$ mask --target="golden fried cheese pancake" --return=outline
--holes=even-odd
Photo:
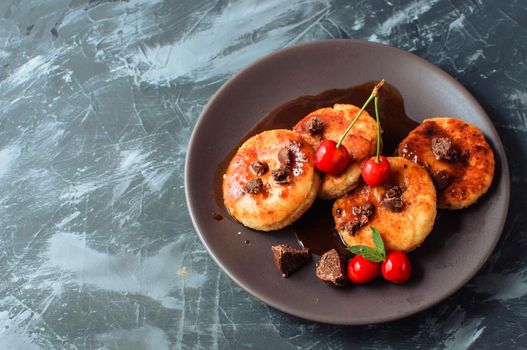
[[[348,246],[363,245],[375,247],[370,226],[377,228],[380,232],[387,250],[393,250],[410,251],[420,246],[432,230],[436,215],[436,192],[432,181],[429,175],[424,169],[412,162],[400,157],[387,157],[391,167],[391,175],[388,182],[380,186],[371,187],[365,184],[355,189],[350,193],[336,200],[333,206],[333,212],[336,228]]]
[[[376,133],[376,122],[365,110],[359,118],[343,142],[350,155],[350,161],[348,166],[341,174],[337,175],[322,174],[322,182],[317,196],[322,199],[334,199],[348,192],[359,184],[361,177],[361,167],[363,162],[375,154],[377,134]],[[360,108],[350,104],[337,104],[330,108],[322,108],[311,113],[298,122],[292,129],[301,134],[309,144],[311,144],[315,150],[323,139],[329,139],[339,142],[338,141],[357,114]]]
[[[244,225],[255,230],[268,231],[280,229],[290,224],[301,216],[312,204],[315,199],[320,183],[320,179],[314,164],[314,149],[298,134],[289,130],[269,130],[256,135],[247,140],[239,149],[231,161],[223,178],[223,195],[224,203],[230,214]]]
[[[403,140],[398,147],[398,155],[411,160],[425,168],[430,173],[436,186],[438,198],[438,207],[446,209],[462,209],[476,202],[489,188],[493,179],[495,163],[493,152],[481,131],[476,127],[462,120],[451,118],[432,118],[426,120]]]

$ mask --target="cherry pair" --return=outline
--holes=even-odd
[[[361,284],[369,282],[377,278],[381,273],[384,278],[389,281],[397,284],[401,284],[407,281],[410,277],[412,268],[409,260],[406,254],[400,251],[392,251],[387,254],[386,258],[382,263],[371,261],[360,255],[358,255],[351,259],[348,265],[348,276],[351,281],[358,284]]]
[[[371,100],[374,99],[376,119],[377,123],[377,148],[376,157],[372,157],[363,164],[362,171],[362,176],[366,184],[373,186],[379,185],[387,181],[390,176],[390,167],[389,163],[385,157],[380,155],[380,146],[381,142],[380,129],[380,124],[378,110],[378,92],[385,82],[382,79],[374,88],[371,94],[365,103],[344,133],[338,143],[332,140],[327,139],[322,141],[317,148],[315,156],[315,165],[319,171],[332,175],[337,175],[344,171],[349,162],[349,154],[342,142],[358,119]]]

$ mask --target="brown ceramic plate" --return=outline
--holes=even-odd
[[[234,76],[215,94],[206,107],[196,125],[188,149],[185,178],[187,201],[194,225],[202,241],[213,258],[228,275],[248,292],[276,309],[306,319],[327,323],[356,325],[375,323],[398,319],[421,311],[443,300],[461,287],[478,271],[492,251],[501,233],[506,217],[509,200],[509,172],[503,146],[491,121],[480,105],[456,80],[434,65],[410,53],[391,47],[373,43],[350,40],[331,40],[310,43],[286,49],[270,55],[249,66]],[[272,245],[286,242],[297,246],[294,234],[290,228],[264,234],[245,228],[230,218],[218,197],[218,190],[214,185],[224,169],[221,165],[225,158],[264,115],[285,102],[306,95],[315,95],[324,90],[351,87],[380,77],[397,87],[403,96],[407,114],[418,122],[429,116],[446,116],[459,117],[476,125],[485,133],[495,152],[497,162],[495,178],[489,193],[475,205],[466,210],[454,212],[440,212],[439,220],[424,246],[416,250],[413,256],[415,274],[409,283],[399,286],[381,280],[369,285],[335,289],[324,284],[315,277],[315,261],[311,262],[288,279],[283,279],[274,266],[271,250]],[[213,212],[222,214],[225,219],[218,221],[213,219]]]

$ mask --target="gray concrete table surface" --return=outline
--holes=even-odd
[[[430,349],[508,349],[527,348],[527,216],[524,211],[527,200],[527,111],[527,2],[494,0],[342,1],[206,1],[2,0],[0,9],[0,349],[329,349]],[[310,323],[273,310],[238,287],[211,260],[192,227],[184,198],[183,163],[192,128],[211,95],[234,73],[255,60],[278,49],[307,41],[332,38],[353,38],[386,43],[412,52],[445,69],[472,92],[490,115],[506,146],[512,174],[511,208],[502,238],[486,265],[471,282],[448,299],[420,314],[392,323],[360,327],[347,327]]]

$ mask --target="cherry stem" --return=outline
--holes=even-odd
[[[378,110],[378,100],[379,100],[378,96],[375,96],[374,102],[376,119],[377,127],[377,136],[376,155],[376,163],[379,164],[381,163],[380,158],[380,152],[381,136],[381,132],[379,115]]]
[[[377,83],[373,89],[371,94],[360,110],[357,114],[344,133],[337,144],[336,147],[338,149],[349,132],[354,125],[355,124],[362,113],[371,101],[373,98],[377,97],[378,92],[381,87],[382,87],[384,83],[384,79],[383,79],[378,83]]]

